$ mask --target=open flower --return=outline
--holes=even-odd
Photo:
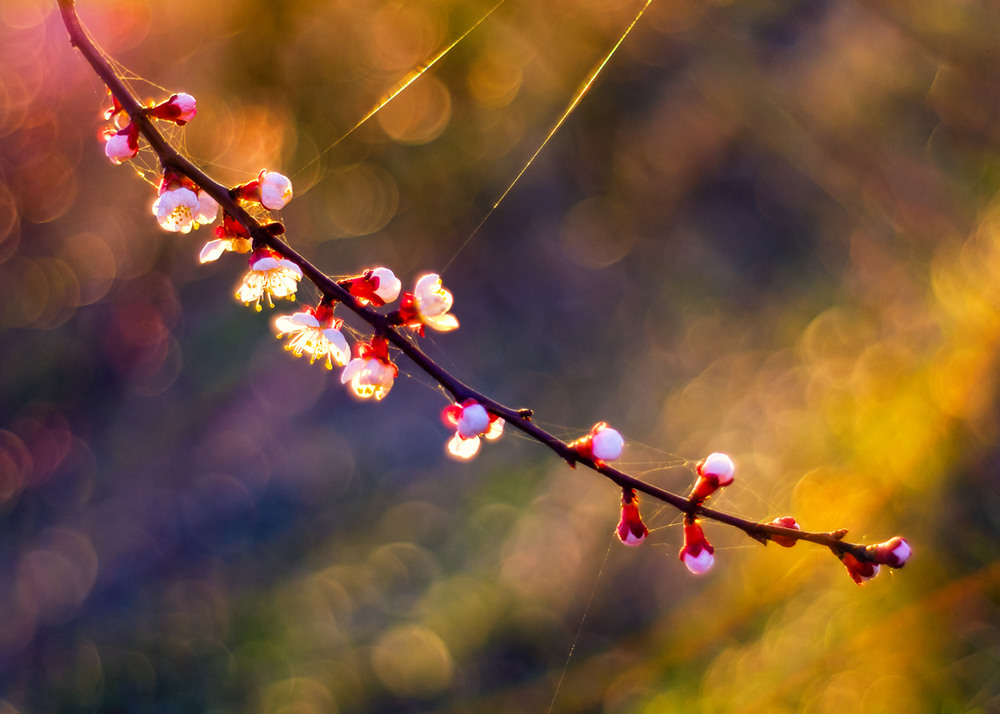
[[[868,561],[861,561],[852,554],[848,552],[839,552],[838,556],[847,569],[849,574],[854,581],[860,585],[876,576],[880,570],[880,566],[876,563]]]
[[[885,542],[871,546],[867,549],[874,554],[874,559],[876,563],[887,565],[892,568],[902,568],[911,556],[912,552],[908,543],[904,538],[896,536]]]
[[[340,285],[344,287],[362,305],[371,304],[376,307],[380,307],[397,299],[401,289],[401,282],[389,268],[380,267],[365,271],[361,276],[340,281]]]
[[[116,132],[109,130],[105,134],[105,154],[114,164],[118,165],[138,154],[138,146],[139,128],[137,124],[130,122],[127,126]]]
[[[180,186],[176,188],[163,191],[152,205],[152,211],[163,229],[172,232],[188,233],[197,223],[195,219],[200,214],[201,203],[195,191],[185,187]]]
[[[417,282],[413,293],[404,293],[399,311],[400,322],[423,335],[425,326],[438,331],[446,332],[458,328],[459,324],[456,317],[448,313],[453,303],[453,295],[443,287],[440,275],[432,273],[422,276]]]
[[[630,488],[625,488],[622,493],[621,502],[621,518],[616,530],[618,537],[623,544],[630,546],[637,546],[641,544],[648,534],[648,530],[641,518],[638,507],[638,499],[634,490]]]
[[[610,428],[606,422],[597,422],[587,435],[570,443],[569,447],[577,451],[580,456],[591,459],[598,463],[615,460],[620,457],[625,442],[617,430]]]
[[[783,516],[774,519],[769,523],[771,524],[794,530],[801,530],[794,517],[790,516]],[[785,547],[793,547],[798,541],[797,539],[789,536],[777,535],[771,535],[770,540],[779,545]]]
[[[245,304],[254,303],[257,311],[261,311],[260,300],[266,298],[269,307],[273,307],[272,297],[293,299],[299,282],[302,277],[302,270],[293,262],[283,258],[275,251],[267,247],[260,247],[252,253],[249,262],[250,270],[244,277],[242,283],[235,296]]]
[[[258,202],[266,208],[272,210],[281,210],[293,197],[292,185],[290,179],[282,174],[264,169],[259,174],[257,179],[246,184],[238,186],[233,189],[235,197],[241,200]]]
[[[349,385],[353,393],[360,398],[380,400],[389,392],[398,373],[398,369],[392,362],[388,354],[388,343],[385,338],[377,335],[372,337],[370,343],[356,343],[355,347],[357,356],[348,363],[341,375],[341,382]]]
[[[705,536],[698,520],[691,516],[686,516],[683,524],[684,544],[679,553],[679,557],[692,574],[701,574],[707,572],[714,564],[714,547],[710,544]]]
[[[207,242],[200,252],[199,259],[201,263],[214,261],[227,251],[239,253],[249,253],[252,248],[252,240],[248,231],[228,213],[224,213],[222,225],[216,227],[215,231],[217,238]]]
[[[697,464],[695,468],[698,478],[689,498],[700,502],[706,499],[717,490],[732,483],[734,476],[734,464],[728,455],[716,452],[711,454]]]
[[[478,452],[481,436],[491,440],[497,438],[502,434],[504,422],[499,416],[488,412],[484,407],[473,399],[468,399],[460,404],[453,404],[444,408],[441,415],[443,423],[447,426],[456,428],[456,433],[448,443],[447,448],[448,452],[461,459],[470,459]]]
[[[193,119],[197,112],[195,97],[185,93],[177,93],[164,102],[148,109],[148,115],[152,118],[174,122],[178,125],[182,126]]]
[[[343,321],[334,318],[332,305],[322,304],[317,307],[310,307],[303,311],[292,315],[279,316],[274,323],[279,338],[287,335],[291,337],[285,347],[296,356],[301,356],[304,352],[310,354],[310,364],[321,358],[325,359],[327,369],[332,369],[334,364],[345,367],[350,357],[349,345],[340,330]]]

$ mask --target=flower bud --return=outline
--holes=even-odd
[[[115,165],[120,164],[138,154],[138,145],[139,127],[134,123],[129,123],[125,128],[113,133],[109,132],[105,135],[106,141],[105,149],[106,155]]]
[[[716,452],[711,454],[697,464],[695,468],[698,478],[690,496],[691,500],[703,501],[720,488],[732,483],[734,476],[734,464],[728,455]]]
[[[874,559],[876,563],[885,564],[892,568],[902,568],[911,556],[911,549],[907,541],[901,537],[895,537],[885,542],[869,547],[869,551],[874,551]]]
[[[147,114],[152,118],[174,122],[180,127],[193,119],[197,112],[195,97],[185,93],[179,93],[173,95],[166,101],[149,109]]]
[[[292,198],[293,194],[291,181],[285,176],[276,172],[269,172],[265,170],[260,173],[260,201],[263,206],[271,210],[281,210]]]
[[[689,516],[685,518],[683,529],[684,533],[684,544],[679,553],[679,557],[692,574],[702,574],[708,571],[714,564],[714,548],[708,541],[703,532],[698,520]]]
[[[778,526],[795,530],[801,530],[794,517],[788,516],[783,516],[774,519],[769,523]],[[771,535],[770,540],[778,545],[785,547],[792,547],[797,543],[797,539],[789,536],[777,535]]]
[[[624,440],[618,431],[609,427],[606,422],[599,422],[593,426],[589,434],[569,444],[570,448],[575,449],[580,456],[599,462],[611,461],[620,457],[624,446]]]
[[[616,530],[619,540],[624,544],[630,546],[637,546],[641,544],[648,534],[648,530],[641,518],[638,507],[638,500],[634,489],[623,489],[621,500],[621,518]]]
[[[880,566],[873,562],[859,560],[852,554],[848,552],[841,552],[838,556],[847,569],[850,576],[856,583],[860,585],[876,576],[879,572]]]

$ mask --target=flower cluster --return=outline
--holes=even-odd
[[[896,536],[885,542],[869,546],[864,549],[865,558],[860,558],[850,552],[838,552],[838,556],[847,569],[850,576],[859,585],[873,578],[879,573],[881,564],[894,569],[902,568],[910,558],[912,551],[906,539]]]
[[[447,445],[447,452],[460,459],[470,459],[478,453],[481,436],[491,441],[502,435],[504,420],[497,415],[491,413],[474,399],[468,399],[459,404],[448,405],[442,410],[441,417],[446,427],[455,428],[456,432]]]

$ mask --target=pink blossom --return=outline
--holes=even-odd
[[[334,318],[332,306],[322,304],[317,307],[311,307],[301,312],[290,315],[279,316],[274,323],[279,338],[288,335],[290,338],[286,347],[296,356],[301,356],[304,352],[310,354],[310,364],[319,359],[325,359],[327,369],[332,369],[334,364],[345,366],[348,362],[350,354],[348,343],[340,330],[343,321]]]
[[[770,524],[794,530],[801,530],[794,517],[788,516],[783,516],[771,520]],[[785,547],[793,547],[798,541],[797,539],[789,536],[777,535],[771,535],[770,540],[778,545]]]
[[[392,362],[388,353],[388,342],[384,337],[373,336],[369,344],[357,343],[355,347],[357,356],[348,363],[341,375],[341,382],[349,385],[353,393],[359,398],[381,400],[389,392],[398,373],[398,369]]]
[[[444,332],[456,329],[459,325],[457,318],[448,313],[453,303],[453,295],[443,287],[440,275],[432,273],[422,276],[417,282],[413,293],[404,293],[399,311],[399,320],[405,325],[423,335],[425,326]]]
[[[105,151],[108,158],[117,165],[135,156],[138,152],[138,142],[139,130],[138,125],[130,122],[126,127],[116,132],[108,131],[105,135],[106,140]]]
[[[630,546],[638,546],[643,542],[648,534],[648,530],[642,520],[638,506],[638,499],[633,488],[623,489],[621,500],[621,518],[616,530],[619,540],[624,544]]]
[[[576,450],[580,456],[591,459],[598,463],[601,463],[614,460],[620,457],[625,442],[617,430],[610,428],[606,422],[597,422],[587,435],[569,444],[570,448]]]
[[[453,404],[444,408],[441,415],[443,423],[447,426],[456,428],[456,432],[446,447],[449,453],[459,458],[466,459],[472,458],[479,450],[481,436],[492,441],[502,434],[504,422],[499,416],[488,412],[484,407],[473,399],[468,399],[460,404]]]
[[[290,179],[282,174],[264,169],[259,174],[257,179],[248,183],[233,188],[234,195],[241,200],[258,202],[269,210],[281,210],[293,197],[292,185]]]
[[[361,276],[341,281],[340,284],[362,305],[371,304],[376,307],[380,307],[395,300],[399,295],[401,287],[401,282],[390,269],[382,267],[364,271]]]
[[[868,561],[861,561],[852,554],[848,552],[841,552],[838,556],[847,569],[849,574],[854,581],[860,585],[873,578],[878,574],[880,567],[878,564]]]
[[[714,548],[707,540],[697,519],[687,516],[683,525],[684,536],[684,544],[678,555],[689,571],[695,574],[702,574],[708,571],[714,564]]]
[[[261,311],[260,300],[266,298],[269,307],[273,307],[272,297],[294,299],[299,281],[302,277],[302,271],[295,263],[283,258],[275,251],[266,247],[255,249],[249,260],[250,270],[244,277],[242,283],[235,296],[245,304],[255,303],[255,310]]]
[[[885,542],[869,547],[869,551],[874,551],[874,559],[878,563],[887,565],[892,568],[902,568],[911,556],[912,551],[906,539],[897,536]]]
[[[147,114],[152,118],[170,121],[182,126],[193,119],[197,112],[195,97],[185,93],[179,93],[173,95],[166,101],[149,109]]]
[[[163,229],[172,232],[189,233],[193,227],[197,225],[196,218],[200,213],[201,203],[195,191],[184,187],[180,187],[163,191],[152,205],[152,211]]]
[[[726,454],[715,452],[699,462],[695,468],[698,478],[690,496],[693,501],[703,501],[720,488],[732,483],[734,476],[734,465],[730,457]]]

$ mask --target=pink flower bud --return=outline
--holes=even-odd
[[[621,500],[621,518],[616,530],[618,537],[623,544],[630,546],[637,546],[641,544],[648,534],[648,530],[642,520],[638,507],[638,499],[633,489],[623,489]]]
[[[859,561],[853,554],[846,552],[837,554],[847,569],[849,574],[854,581],[860,585],[873,578],[878,574],[880,567],[878,564],[867,561]]]
[[[582,456],[600,462],[612,461],[620,457],[624,446],[624,440],[618,431],[609,427],[605,421],[595,424],[587,435],[569,444],[570,448],[575,450]]]
[[[468,399],[460,404],[452,404],[442,409],[441,418],[446,426],[456,428],[456,432],[447,446],[448,453],[465,460],[471,458],[478,452],[481,436],[491,440],[499,437],[502,433],[504,422],[499,416],[490,413],[480,404],[473,399]]]
[[[138,152],[138,143],[139,129],[137,124],[129,123],[126,127],[114,133],[106,133],[105,151],[108,158],[117,165],[135,156]]]
[[[263,170],[259,176],[260,186],[260,201],[263,206],[271,210],[281,210],[293,197],[292,185],[290,179],[280,173]]]
[[[679,557],[692,574],[702,574],[708,571],[714,564],[714,548],[708,541],[703,532],[698,520],[689,516],[685,518],[683,529],[684,533],[684,544],[679,553]]]
[[[182,126],[193,119],[197,112],[195,97],[185,93],[179,93],[173,95],[166,101],[149,109],[147,114],[152,118],[170,121]]]
[[[368,304],[378,307],[394,301],[398,297],[401,287],[401,282],[389,268],[381,267],[365,271],[361,276],[341,281],[340,284],[363,305]]]
[[[770,523],[778,526],[795,530],[801,530],[795,519],[790,516],[783,516],[773,519]],[[771,535],[770,540],[779,545],[785,547],[792,547],[797,543],[797,539],[789,536],[777,535]]]
[[[691,500],[703,501],[720,488],[732,483],[734,476],[734,464],[728,455],[716,452],[711,454],[697,464],[695,468],[698,475],[698,478],[690,496]]]
[[[874,556],[875,562],[887,565],[892,568],[902,568],[911,556],[911,549],[907,541],[901,537],[893,537],[892,539],[869,548],[869,550],[874,550]]]

